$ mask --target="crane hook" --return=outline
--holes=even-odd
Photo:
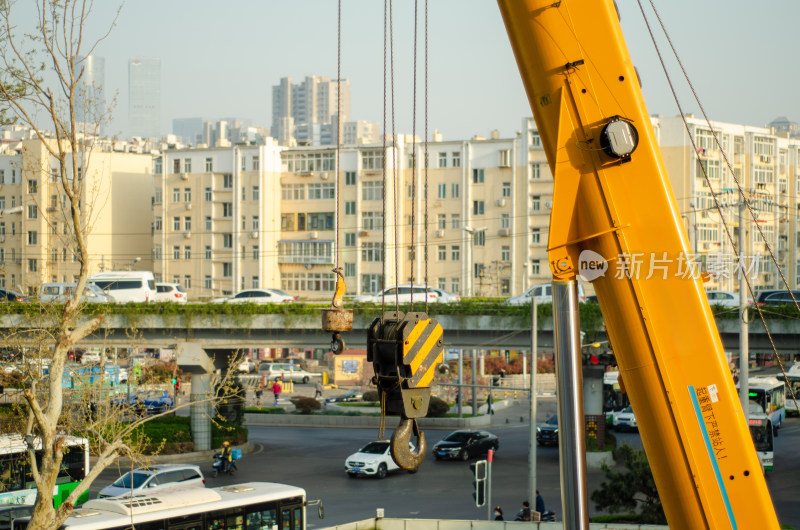
[[[416,470],[421,464],[426,457],[427,447],[424,433],[420,430],[416,419],[411,419],[403,417],[392,436],[390,444],[390,452],[393,459],[398,466],[403,469],[409,471]],[[417,439],[416,447],[412,450],[409,446],[412,431],[416,435]]]

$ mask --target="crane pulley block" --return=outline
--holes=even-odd
[[[375,319],[368,329],[367,340],[367,361],[373,363],[376,384],[380,392],[386,395],[384,400],[387,414],[401,414],[408,419],[426,416],[430,399],[430,388],[437,366],[443,359],[443,331],[440,324],[423,312],[410,312],[406,314],[394,311],[384,313],[382,317]]]

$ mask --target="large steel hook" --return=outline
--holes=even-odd
[[[400,423],[392,436],[390,444],[390,452],[393,459],[398,466],[403,469],[408,471],[412,471],[417,469],[425,459],[427,448],[424,432],[420,430],[416,419],[402,418]],[[416,435],[417,439],[416,447],[412,450],[409,445],[412,431]]]

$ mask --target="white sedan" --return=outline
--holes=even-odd
[[[249,303],[262,304],[273,303],[277,304],[286,303],[290,303],[294,301],[294,297],[290,295],[284,295],[276,294],[273,290],[261,289],[248,290],[242,291],[231,297],[215,299],[211,303]]]
[[[717,305],[725,307],[739,307],[740,303],[740,296],[736,293],[718,290],[705,291],[710,305]],[[752,304],[752,301],[748,300],[748,304]]]
[[[631,406],[629,406],[619,412],[615,412],[613,416],[613,426],[617,431],[629,430],[633,431],[638,429],[638,425]]]
[[[351,478],[355,478],[361,475],[366,476],[373,476],[380,479],[384,478],[391,471],[395,471],[400,469],[391,457],[389,440],[382,440],[368,443],[357,452],[347,457],[345,464],[345,470]],[[409,447],[413,451],[413,444],[409,443]],[[408,472],[415,473],[416,469]]]
[[[386,304],[399,303],[404,304],[414,302],[426,302],[430,303],[439,302],[439,294],[433,289],[429,287],[426,292],[424,285],[414,285],[414,286],[408,285],[393,286],[375,294],[363,294],[355,297],[353,302],[360,303],[374,303],[379,304],[384,300]]]

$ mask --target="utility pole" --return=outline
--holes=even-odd
[[[748,292],[746,279],[747,269],[745,265],[747,236],[745,215],[747,206],[742,199],[739,203],[739,230],[738,234],[739,274],[739,292],[740,300],[739,309],[740,329],[739,346],[740,358],[739,381],[740,399],[745,419],[749,421],[749,348],[748,296]]]
[[[536,384],[538,341],[538,325],[537,310],[538,306],[536,297],[532,295],[532,325],[531,338],[530,395],[529,448],[529,475],[528,486],[529,492],[528,499],[535,499],[537,475],[537,452],[536,429],[537,398],[536,391]]]

